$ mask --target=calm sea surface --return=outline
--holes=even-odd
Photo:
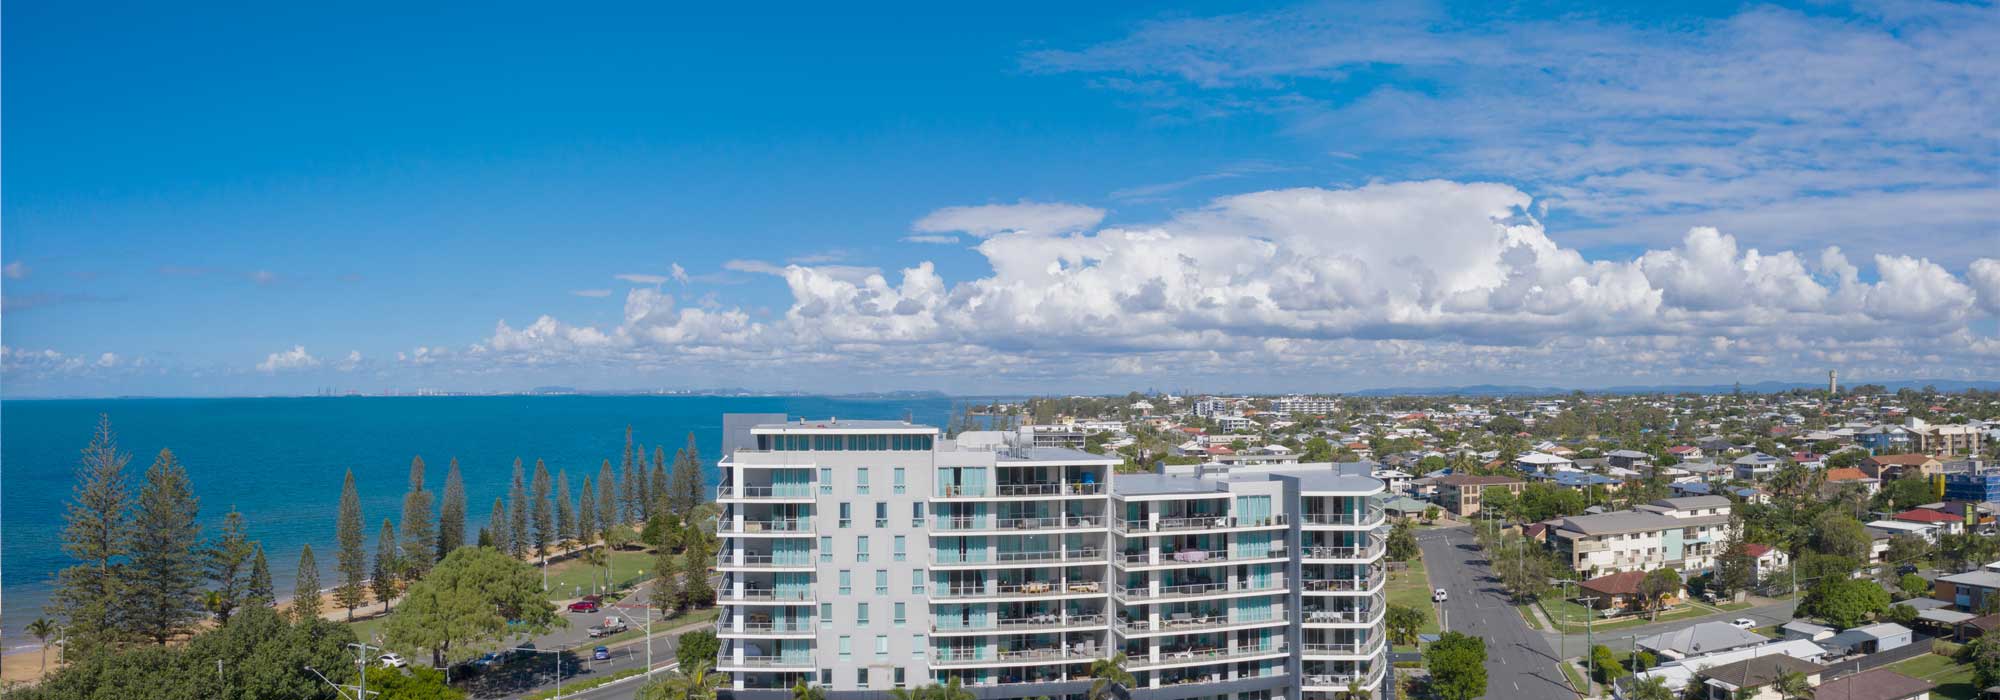
[[[427,464],[427,489],[441,491],[449,459],[458,458],[467,487],[470,531],[484,524],[494,499],[506,495],[514,458],[522,458],[531,476],[534,459],[544,459],[552,473],[566,469],[573,495],[605,459],[621,460],[624,426],[632,425],[637,443],[664,446],[669,459],[693,431],[712,485],[724,412],[771,412],[816,418],[899,419],[910,415],[918,422],[944,426],[954,399],[865,400],[861,399],[602,396],[497,397],[177,399],[121,399],[0,402],[0,638],[8,648],[24,643],[23,625],[42,614],[55,572],[70,563],[58,541],[80,450],[87,445],[98,414],[109,414],[122,450],[133,455],[126,474],[134,489],[159,450],[171,449],[190,473],[200,502],[204,536],[214,533],[230,507],[243,512],[252,537],[263,542],[280,592],[288,594],[301,545],[313,544],[324,582],[331,581],[337,504],[343,472],[355,470],[371,547],[383,518],[398,519],[411,458],[420,455]]]

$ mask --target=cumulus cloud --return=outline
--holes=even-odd
[[[961,239],[955,235],[941,234],[917,234],[906,236],[900,239],[905,242],[931,244],[955,244],[959,243]]]
[[[1080,205],[1060,203],[1038,203],[1024,200],[1015,204],[947,207],[933,211],[912,224],[915,232],[930,234],[964,233],[979,237],[986,237],[1009,232],[1056,234],[1083,230],[1095,226],[1104,219],[1106,212],[1100,209]]]
[[[635,273],[622,273],[613,276],[615,279],[636,284],[657,285],[664,283],[669,279],[665,276],[653,274]]]
[[[30,272],[29,266],[25,263],[17,260],[5,264],[4,267],[0,267],[0,274],[4,274],[5,279],[23,279],[27,277]]]
[[[689,275],[681,265],[673,262],[670,266],[670,275],[672,279],[683,285],[688,284],[690,280]]]
[[[1118,375],[1224,376],[1245,371],[1421,376],[1450,372],[1504,372],[1532,376],[1588,371],[1665,380],[1753,368],[1760,372],[1836,364],[1900,371],[1991,368],[1996,341],[1969,332],[1966,324],[2000,279],[2000,263],[1980,261],[1963,282],[1934,261],[1910,256],[1872,256],[1872,284],[1840,249],[1766,251],[1742,245],[1732,234],[1703,226],[1684,231],[1676,245],[1621,259],[1592,259],[1558,242],[1534,215],[1534,199],[1503,184],[1422,181],[1339,189],[1302,188],[1229,195],[1152,224],[1063,233],[1010,230],[985,236],[976,247],[991,273],[952,283],[927,261],[888,273],[872,267],[732,261],[725,268],[781,277],[792,299],[782,316],[765,320],[711,302],[692,309],[656,289],[630,290],[622,322],[614,327],[574,326],[545,315],[521,330],[502,321],[480,347],[503,361],[533,364],[596,363],[873,368],[906,376],[953,372],[1025,381],[1037,376]]]
[[[357,350],[351,350],[346,356],[332,366],[337,370],[343,372],[351,372],[360,367],[363,361],[363,355]]]
[[[1995,316],[2000,316],[2000,259],[1985,258],[1974,261],[1969,267],[1968,278],[1973,288],[1977,290],[1978,302],[1986,312]]]
[[[320,365],[320,361],[306,351],[302,345],[296,345],[289,350],[271,353],[261,362],[255,366],[258,371],[268,374],[274,374],[280,372],[309,369]]]

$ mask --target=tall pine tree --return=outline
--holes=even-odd
[[[533,545],[529,524],[530,516],[530,508],[527,502],[526,484],[521,459],[514,460],[512,482],[508,498],[510,519],[509,529],[510,554],[518,558],[525,556]]]
[[[432,527],[432,493],[425,488],[425,465],[420,456],[412,460],[409,477],[409,490],[405,496],[402,509],[401,548],[397,561],[404,577],[414,580],[422,578],[431,568],[432,560],[427,556],[435,551],[437,545]]]
[[[571,495],[571,491],[565,470],[558,470],[556,477],[557,491],[554,499],[556,514],[555,538],[558,544],[566,543],[572,540],[575,534],[575,517]]]
[[[483,531],[487,533],[492,541],[491,545],[503,552],[513,552],[513,545],[508,536],[510,531],[510,518],[502,498],[496,496],[491,512],[488,525]]]
[[[337,570],[341,580],[334,592],[335,604],[345,608],[351,622],[354,609],[365,602],[368,565],[365,548],[363,516],[353,473],[349,468],[344,479],[337,518]]]
[[[319,571],[311,548],[308,543],[302,549],[298,562],[292,604],[293,620],[298,621],[316,620],[322,612],[322,602],[319,581]]]
[[[245,606],[272,607],[276,600],[271,572],[260,542],[254,545],[254,554],[245,593]]]
[[[637,507],[637,520],[642,523],[649,521],[652,516],[652,491],[649,479],[645,446],[641,443],[636,446],[634,470],[634,500]]]
[[[252,561],[257,551],[254,543],[247,539],[242,514],[233,508],[226,514],[220,537],[205,551],[204,564],[208,579],[214,587],[216,605],[214,611],[218,622],[226,624],[235,610],[249,604],[248,600]]]
[[[695,433],[691,430],[687,436],[687,443],[684,450],[689,468],[689,476],[685,482],[686,512],[687,517],[692,518],[694,508],[707,500],[703,473],[704,465],[697,445]]]
[[[620,522],[620,506],[617,497],[618,489],[609,459],[603,461],[598,475],[597,484],[598,493],[596,502],[597,508],[597,521],[600,536]]]
[[[543,460],[538,458],[534,470],[530,512],[533,537],[534,552],[539,557],[546,557],[549,548],[557,538],[550,499],[552,486],[551,477]]]
[[[441,501],[435,560],[441,560],[452,551],[466,544],[467,510],[467,498],[457,459],[453,457],[450,461]]]
[[[586,475],[578,498],[576,528],[576,538],[579,543],[587,546],[598,539],[595,487],[592,477]]]
[[[124,563],[130,547],[129,496],[123,471],[130,455],[119,452],[107,415],[101,417],[89,445],[82,451],[71,501],[67,506],[62,541],[64,550],[76,563],[60,571],[49,609],[52,615],[65,622],[71,651],[116,641],[118,611],[125,594]]]
[[[664,453],[661,447],[655,445],[653,453],[652,467],[650,471],[648,505],[652,515],[666,514],[673,515],[669,493],[669,481],[664,460]]]
[[[169,450],[162,449],[146,473],[146,481],[139,492],[134,513],[124,623],[130,633],[161,645],[191,630],[203,613],[201,550],[198,503],[186,473]]]
[[[639,483],[644,477],[643,473],[638,471],[629,458],[619,476],[620,495],[619,522],[628,524],[641,522],[643,518],[640,501]]]
[[[671,478],[672,483],[668,490],[669,509],[680,519],[685,520],[692,518],[693,494],[699,490],[699,467],[693,464],[685,448],[676,451]]]
[[[408,570],[403,559],[428,557],[430,550],[423,549],[412,552],[398,552],[398,543],[396,531],[389,519],[385,518],[380,529],[371,576],[370,587],[376,601],[382,604],[387,613],[389,602],[395,597],[399,572]]]

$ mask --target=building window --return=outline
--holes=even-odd
[[[856,470],[855,494],[860,495],[866,495],[870,493],[869,472],[869,468],[863,467]]]
[[[906,548],[906,536],[902,535],[895,535],[893,542],[893,557],[894,561],[905,561],[907,557]]]
[[[919,659],[924,659],[927,650],[926,635],[920,634],[913,635],[912,656]]]
[[[894,687],[906,687],[906,682],[905,669],[901,667],[895,667],[893,671]]]
[[[833,470],[830,468],[819,468],[819,492],[823,495],[831,495],[833,492]]]
[[[832,540],[832,536],[819,536],[819,541],[820,555],[819,559],[821,563],[833,563],[834,555]]]
[[[889,650],[888,639],[887,635],[877,635],[876,640],[876,646],[875,653],[877,658],[886,658]]]
[[[870,611],[869,611],[869,603],[864,602],[857,603],[856,622],[857,625],[865,625],[869,624]]]
[[[925,503],[922,501],[917,501],[912,504],[912,527],[917,528],[923,528],[925,524]]]
[[[906,493],[906,469],[901,467],[896,467],[893,471],[893,493],[897,495],[902,495]]]
[[[875,526],[878,528],[884,528],[888,527],[888,504],[885,502],[875,502]]]
[[[851,502],[841,502],[838,506],[838,528],[847,528],[851,526],[852,512]]]
[[[918,595],[924,595],[926,591],[926,582],[925,571],[922,569],[915,569],[912,573],[912,593]]]
[[[889,586],[887,570],[877,569],[875,573],[875,591],[876,595],[887,595]]]
[[[894,624],[900,626],[906,624],[906,603],[897,601],[894,605],[894,616],[893,620]]]
[[[852,586],[851,581],[851,570],[841,569],[838,574],[838,580],[839,584],[838,589],[840,595],[851,595]]]
[[[820,603],[820,621],[824,624],[833,624],[833,603]]]
[[[820,671],[820,685],[825,686],[831,686],[833,682],[832,675],[832,669],[828,668],[822,668]]]
[[[869,669],[865,668],[858,668],[856,674],[857,688],[861,688],[866,689],[869,685]]]
[[[870,557],[869,537],[865,535],[856,537],[856,545],[855,562],[868,562]]]
[[[841,635],[838,639],[838,654],[843,659],[848,659],[851,655],[851,638],[847,635]]]

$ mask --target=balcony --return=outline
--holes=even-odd
[[[1343,513],[1307,513],[1301,516],[1302,526],[1307,528],[1328,527],[1348,528],[1359,527],[1372,527],[1384,524],[1385,512],[1377,507],[1365,510]]]
[[[1371,664],[1372,669],[1364,673],[1330,674],[1306,674],[1302,679],[1302,685],[1309,690],[1322,690],[1345,691],[1350,684],[1357,685],[1365,691],[1379,688],[1388,664]]]
[[[1302,559],[1336,562],[1355,563],[1371,562],[1382,557],[1386,550],[1386,539],[1370,535],[1368,544],[1357,546],[1307,546],[1301,548]]]
[[[774,588],[744,588],[740,592],[732,587],[725,586],[718,594],[718,603],[735,603],[754,604],[758,603],[786,605],[795,604],[812,604],[815,600],[815,595],[810,589],[791,591],[780,591]]]
[[[1379,637],[1371,641],[1347,643],[1307,643],[1302,646],[1302,653],[1304,657],[1322,658],[1357,659],[1371,657],[1381,652],[1384,646],[1384,640]]]
[[[1103,594],[1104,585],[1095,581],[1053,581],[1043,582],[1037,581],[1017,584],[947,586],[934,589],[931,596],[932,600],[960,600],[994,598],[1022,598]]]
[[[1116,592],[1121,600],[1129,602],[1145,602],[1213,596],[1277,592],[1286,590],[1286,579],[1281,576],[1274,576],[1262,582],[1247,580],[1224,582],[1163,586],[1156,589],[1118,587]]]
[[[1284,526],[1287,522],[1286,515],[1279,514],[1262,518],[1248,519],[1222,515],[1206,515],[1135,521],[1120,519],[1112,519],[1113,529],[1121,534],[1136,534],[1195,531],[1201,530],[1249,529]]]
[[[1064,565],[1082,563],[1102,563],[1104,559],[1104,550],[1100,548],[1080,548],[1062,551],[1016,552],[997,552],[989,559],[983,550],[975,554],[969,550],[963,558],[951,550],[933,550],[930,561],[933,567],[1010,567],[1014,568],[1050,565]]]
[[[1381,587],[1385,580],[1385,575],[1379,570],[1366,578],[1347,578],[1319,579],[1309,578],[1302,584],[1301,591],[1305,593],[1346,592],[1371,591]]]
[[[982,649],[933,649],[930,661],[932,668],[992,665],[1016,663],[1038,663],[1073,659],[1094,660],[1099,657],[1092,653],[1058,647],[1048,647],[1001,651]]]
[[[1046,498],[1103,496],[1106,490],[1103,483],[1093,483],[1072,482],[1066,483],[1011,484],[938,485],[935,490],[935,498],[942,500],[1003,498]]]
[[[815,500],[812,484],[780,486],[741,486],[725,484],[717,487],[715,501],[798,501],[809,502]]]
[[[722,671],[739,670],[788,670],[809,671],[814,669],[815,665],[811,655],[797,655],[795,656],[746,656],[733,658],[724,656],[717,668]]]
[[[1343,626],[1348,625],[1370,625],[1380,620],[1386,612],[1386,598],[1378,594],[1367,599],[1355,601],[1358,605],[1353,608],[1336,608],[1322,607],[1317,604],[1307,606],[1301,623],[1308,626],[1323,625]]]
[[[946,635],[1009,633],[1028,633],[1044,629],[1087,629],[1105,626],[1106,618],[1102,615],[1063,615],[1055,612],[1015,618],[995,618],[983,623],[964,623],[946,618],[948,622],[934,619],[931,626],[932,633]]]
[[[988,516],[971,516],[963,517],[935,516],[932,521],[933,536],[941,533],[1037,531],[1067,529],[1100,529],[1104,527],[1104,518],[1100,516],[1060,516],[1038,517],[996,518]]]
[[[814,560],[809,551],[804,556],[794,555],[779,557],[769,554],[743,554],[740,559],[725,553],[718,556],[716,560],[716,569],[721,570],[739,569],[752,570],[811,570],[815,568]]]
[[[811,618],[801,618],[789,621],[783,620],[773,620],[761,615],[747,619],[739,625],[733,625],[728,618],[717,619],[716,633],[720,636],[780,637],[789,636],[810,636],[816,634],[816,627]]]
[[[1178,634],[1227,629],[1235,627],[1250,627],[1266,625],[1287,624],[1289,620],[1289,611],[1283,606],[1275,606],[1267,615],[1258,617],[1240,616],[1234,613],[1218,615],[1198,615],[1190,613],[1162,614],[1158,620],[1120,620],[1117,624],[1118,632],[1126,637],[1161,634]]]
[[[1243,550],[1182,550],[1170,553],[1162,552],[1157,563],[1153,562],[1150,552],[1126,553],[1114,561],[1123,569],[1190,567],[1217,565],[1285,558],[1287,554],[1283,546],[1271,546],[1267,552],[1246,554]]]
[[[812,520],[804,518],[793,519],[743,520],[739,522],[733,519],[721,521],[718,530],[718,536],[813,536],[817,531]]]
[[[1187,649],[1159,652],[1157,660],[1142,657],[1130,659],[1129,668],[1134,671],[1180,665],[1232,661],[1286,653],[1287,647],[1283,641],[1259,646],[1245,646],[1232,649],[1225,647],[1201,649]]]

